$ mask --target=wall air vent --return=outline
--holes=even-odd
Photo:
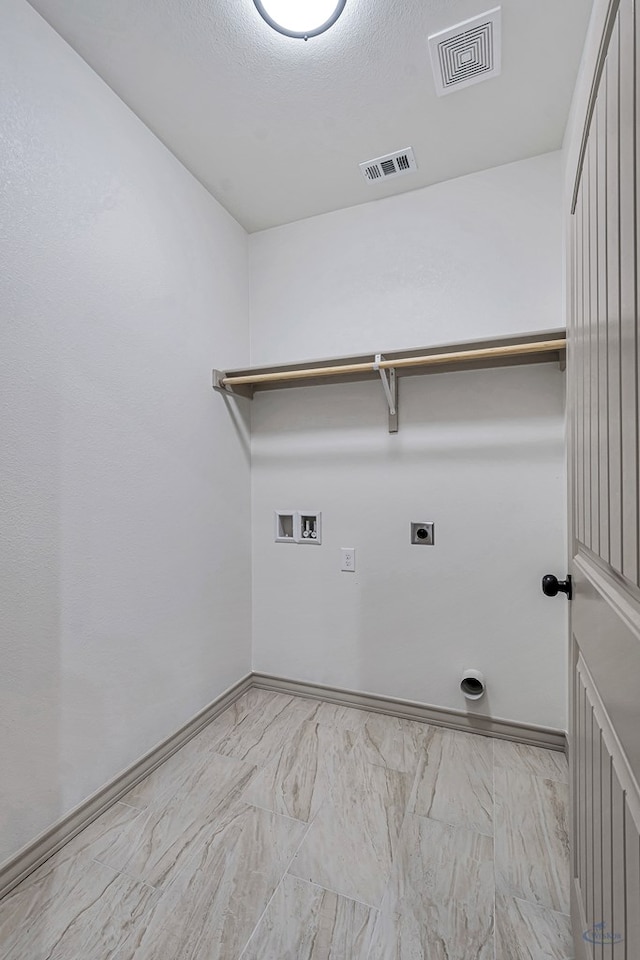
[[[370,182],[378,182],[416,171],[417,167],[412,148],[406,149],[358,164],[365,179]]]
[[[465,21],[455,26],[428,37],[437,95],[441,96],[498,75],[501,69],[501,8],[497,7],[484,14]]]

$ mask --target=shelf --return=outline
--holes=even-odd
[[[252,398],[257,391],[342,382],[353,382],[375,379],[381,379],[389,407],[391,432],[397,432],[397,380],[402,377],[454,371],[540,363],[556,362],[564,369],[566,353],[566,332],[562,328],[537,333],[398,351],[387,351],[373,356],[369,354],[270,366],[213,371],[213,388],[223,394]]]

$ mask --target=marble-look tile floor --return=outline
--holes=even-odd
[[[0,960],[570,960],[573,956],[570,930],[566,760],[559,753],[319,702],[252,689],[0,902]]]

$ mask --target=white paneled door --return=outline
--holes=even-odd
[[[571,608],[571,691],[570,758],[572,773],[572,911],[576,956],[582,960],[640,960],[640,689],[639,392],[640,332],[638,323],[640,227],[640,4],[630,0],[613,0],[604,11],[600,50],[596,59],[570,214],[570,306],[569,359],[571,500],[570,521],[570,572],[574,581]]]

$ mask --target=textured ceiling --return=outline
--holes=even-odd
[[[30,0],[34,6],[243,225],[252,231],[404,191],[560,148],[591,7],[591,0],[502,0],[502,76],[438,98],[435,93],[427,42],[427,35],[492,8],[494,0],[348,0],[340,21],[328,32],[306,42],[287,38],[268,28],[250,0]],[[363,181],[357,162],[413,145],[419,172],[381,184]]]

